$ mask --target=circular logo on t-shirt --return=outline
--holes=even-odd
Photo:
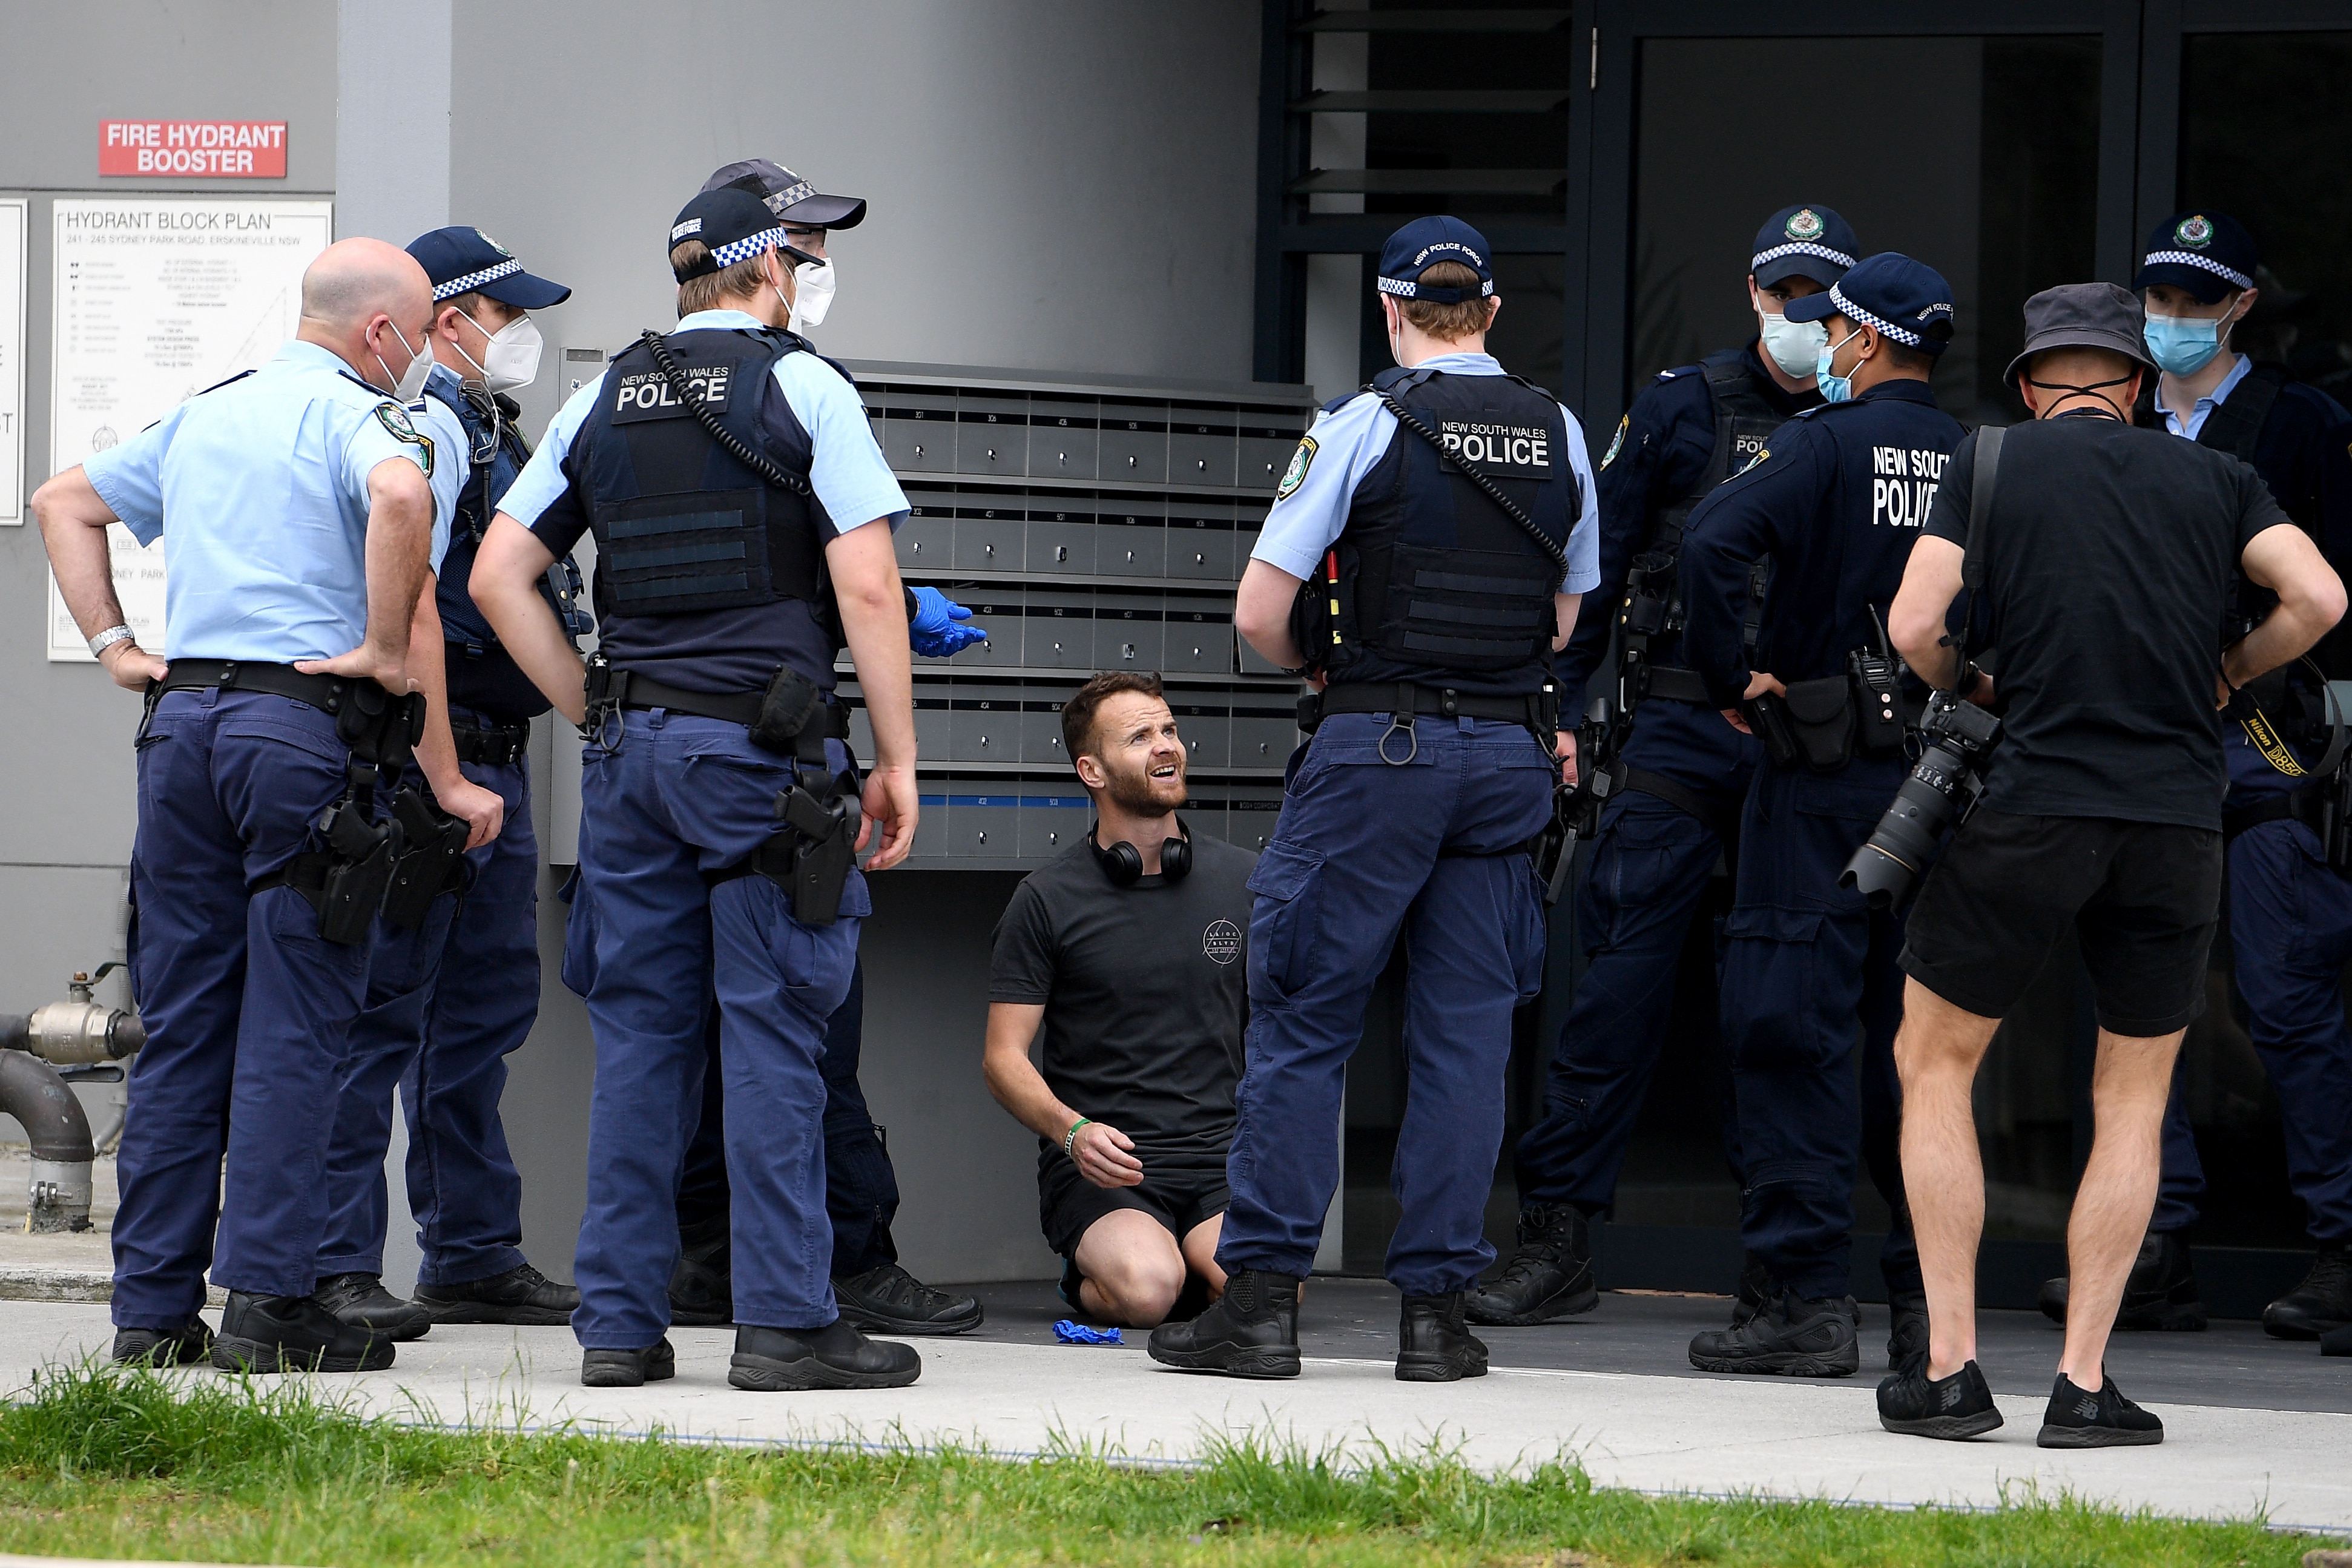
[[[1221,965],[1230,965],[1241,952],[1243,934],[1239,927],[1230,921],[1221,918],[1209,924],[1204,930],[1202,951],[1207,957]]]

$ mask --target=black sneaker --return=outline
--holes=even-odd
[[[982,1326],[984,1312],[976,1298],[954,1295],[926,1286],[894,1261],[853,1277],[832,1279],[841,1315],[857,1329],[904,1335],[950,1335],[967,1332]]]
[[[673,1326],[716,1326],[732,1323],[730,1231],[728,1214],[721,1213],[717,1218],[681,1228],[681,1254],[668,1286]]]
[[[1400,1349],[1394,1373],[1398,1381],[1450,1382],[1487,1374],[1488,1351],[1485,1343],[1468,1332],[1465,1325],[1465,1291],[1433,1295],[1405,1295],[1402,1300],[1400,1328]]]
[[[2147,1233],[2126,1280],[2115,1328],[2125,1330],[2179,1331],[2203,1331],[2208,1321],[2200,1297],[2189,1246],[2179,1233]],[[2069,1277],[2061,1276],[2044,1281],[2037,1301],[2044,1315],[2062,1324],[2065,1321],[2069,1290]]]
[[[759,1392],[904,1387],[916,1382],[922,1369],[919,1355],[911,1346],[866,1337],[845,1316],[822,1330],[791,1330],[740,1324],[728,1380],[733,1388]]]
[[[1882,1426],[1890,1432],[1949,1440],[1969,1439],[2004,1425],[1979,1364],[1972,1360],[1947,1378],[1932,1380],[1927,1377],[1924,1352],[1919,1361],[1881,1382],[1875,1394]]]
[[[1702,1331],[1690,1342],[1689,1358],[1695,1368],[1708,1372],[1813,1377],[1851,1376],[1859,1370],[1857,1307],[1851,1296],[1827,1300],[1803,1300],[1790,1292],[1727,1330]]]
[[[509,1270],[472,1281],[417,1286],[413,1300],[436,1322],[557,1326],[569,1322],[581,1300],[577,1288],[551,1281],[527,1262]]]
[[[2352,1357],[2352,1326],[2336,1329],[2321,1337],[2320,1343],[2320,1354],[2329,1357]]]
[[[1742,1269],[1735,1295],[1731,1323],[1734,1328],[1742,1326],[1757,1314],[1786,1293],[1785,1288],[1769,1265],[1757,1253],[1743,1252]]]
[[[584,1351],[580,1380],[587,1387],[634,1387],[675,1377],[675,1351],[666,1337],[644,1349],[590,1348]]]
[[[2352,1246],[2338,1243],[2321,1246],[2304,1281],[2289,1293],[2268,1305],[2263,1315],[2263,1329],[2271,1336],[2293,1340],[2314,1340],[2352,1323]]]
[[[352,1272],[324,1277],[318,1280],[311,1298],[341,1322],[364,1330],[375,1337],[392,1343],[418,1340],[431,1330],[432,1315],[412,1302],[394,1296],[383,1287],[379,1275]]]
[[[119,1364],[160,1367],[195,1364],[208,1361],[215,1339],[210,1329],[199,1316],[176,1330],[128,1328],[117,1330],[110,1358]]]
[[[2046,1448],[2094,1448],[2161,1444],[2163,1438],[2163,1422],[2123,1396],[2111,1376],[2105,1378],[2102,1388],[2095,1394],[2081,1389],[2062,1373],[2056,1378],[2043,1425],[2037,1436],[2037,1446]]]
[[[334,1316],[316,1297],[263,1296],[232,1290],[211,1353],[212,1363],[219,1371],[257,1373],[379,1371],[394,1365],[394,1351],[391,1340]]]
[[[1929,1320],[1926,1299],[1922,1297],[1890,1300],[1890,1330],[1886,1351],[1889,1371],[1898,1373],[1925,1366],[1929,1348]]]
[[[1223,1298],[1190,1321],[1164,1323],[1152,1331],[1147,1347],[1151,1359],[1172,1367],[1254,1379],[1297,1377],[1301,1370],[1297,1331],[1299,1280],[1292,1277],[1244,1268],[1229,1275]]]
[[[1591,1262],[1589,1219],[1575,1205],[1531,1205],[1521,1210],[1517,1226],[1517,1247],[1498,1279],[1477,1285],[1469,1295],[1465,1312],[1469,1321],[1490,1326],[1530,1326],[1591,1310],[1599,1300]]]

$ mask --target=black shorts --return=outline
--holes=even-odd
[[[1087,1229],[1109,1213],[1128,1208],[1150,1215],[1169,1230],[1180,1245],[1192,1229],[1225,1211],[1230,1196],[1223,1167],[1154,1173],[1148,1161],[1144,1181],[1136,1186],[1100,1188],[1082,1176],[1075,1163],[1056,1152],[1039,1170],[1041,1223],[1049,1247],[1069,1260]]]
[[[2208,955],[2217,922],[2225,855],[2220,831],[2103,818],[2027,816],[1979,810],[1964,825],[1926,881],[1909,918],[1902,966],[1908,974],[1953,1005],[1989,1018],[2005,1017],[2031,985],[2067,924],[2074,926],[2093,986],[2099,1026],[2120,1037],[2152,1037],[2183,1029],[2203,1008]]]

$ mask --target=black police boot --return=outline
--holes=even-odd
[[[2337,1242],[2321,1247],[2305,1280],[2293,1290],[2266,1307],[2263,1318],[2263,1330],[2273,1337],[2294,1340],[2315,1340],[2352,1323],[2352,1246]]]
[[[1789,1292],[1731,1329],[1703,1331],[1691,1341],[1688,1356],[1695,1368],[1710,1372],[1814,1377],[1848,1376],[1859,1371],[1857,1307],[1851,1296],[1830,1300],[1806,1300]]]
[[[2004,1425],[1979,1364],[1972,1360],[1945,1379],[1929,1379],[1924,1353],[1919,1361],[1881,1382],[1875,1393],[1882,1426],[1890,1432],[1950,1440],[1970,1438]]]
[[[2200,1297],[2189,1246],[2181,1234],[2148,1232],[2128,1275],[2115,1327],[2119,1330],[2201,1331],[2207,1328],[2207,1319]],[[2066,1321],[2070,1277],[2061,1276],[2044,1281],[2037,1301],[2044,1315],[2062,1324]]]
[[[919,1354],[910,1346],[866,1337],[844,1316],[822,1330],[791,1330],[740,1324],[728,1380],[734,1389],[759,1392],[904,1387],[916,1382],[922,1369]]]
[[[1589,1219],[1573,1204],[1527,1205],[1521,1211],[1517,1226],[1517,1247],[1499,1279],[1477,1285],[1470,1294],[1465,1310],[1469,1321],[1487,1326],[1529,1326],[1591,1310],[1599,1300],[1591,1262]]]
[[[379,1371],[394,1365],[394,1349],[390,1340],[334,1316],[316,1297],[265,1296],[232,1290],[211,1353],[213,1366],[221,1371],[257,1373]]]
[[[551,1281],[527,1262],[514,1268],[478,1279],[451,1284],[418,1285],[413,1300],[436,1323],[487,1323],[543,1326],[567,1324],[581,1300],[577,1288]]]
[[[587,1387],[634,1387],[675,1377],[675,1351],[666,1337],[645,1349],[585,1349],[580,1380]]]
[[[364,1331],[387,1342],[404,1342],[419,1339],[428,1332],[435,1320],[429,1312],[419,1305],[394,1296],[383,1286],[380,1276],[371,1273],[348,1272],[319,1279],[311,1299],[341,1321]]]
[[[1736,1330],[1785,1294],[1785,1289],[1769,1265],[1757,1253],[1743,1252],[1742,1270],[1735,1296],[1730,1325]]]
[[[1923,1372],[1929,1347],[1929,1318],[1925,1296],[1889,1297],[1890,1330],[1886,1351],[1889,1370],[1900,1374],[1916,1364]]]
[[[681,1228],[681,1254],[668,1286],[672,1321],[675,1326],[713,1326],[732,1323],[730,1232],[728,1215],[721,1213],[718,1217]]]
[[[195,1364],[208,1361],[214,1342],[211,1329],[198,1316],[178,1329],[164,1330],[129,1328],[117,1330],[110,1358],[119,1364],[158,1367]]]
[[[1297,1328],[1300,1281],[1297,1278],[1245,1268],[1229,1275],[1223,1299],[1189,1322],[1165,1322],[1152,1331],[1146,1347],[1151,1359],[1172,1367],[1254,1379],[1287,1378],[1300,1374]]]
[[[1465,1328],[1465,1292],[1403,1296],[1400,1327],[1400,1349],[1394,1373],[1398,1381],[1448,1382],[1486,1375],[1488,1370],[1488,1348]]]
[[[2096,1393],[2085,1391],[2062,1373],[2057,1376],[2037,1443],[2042,1448],[2091,1448],[2161,1444],[2163,1437],[2162,1420],[2123,1396],[2111,1376]]]
[[[978,1329],[984,1320],[983,1309],[975,1298],[952,1295],[926,1286],[894,1261],[852,1277],[835,1277],[832,1282],[842,1316],[860,1330],[904,1335],[954,1335]]]

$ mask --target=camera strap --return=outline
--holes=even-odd
[[[2000,449],[2006,428],[1988,425],[1978,427],[1972,468],[1969,527],[1961,568],[1962,585],[1969,595],[1969,611],[1958,634],[1948,635],[1943,641],[1958,652],[1963,668],[1968,661],[1967,635],[1985,578],[1984,540],[1998,479]]]

